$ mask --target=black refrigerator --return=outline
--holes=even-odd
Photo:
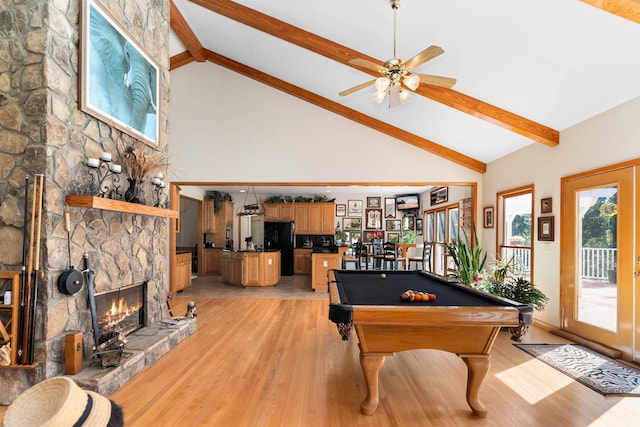
[[[265,250],[280,250],[281,254],[281,276],[293,276],[294,267],[294,256],[293,252],[294,244],[294,223],[290,221],[288,222],[264,222],[264,244]]]

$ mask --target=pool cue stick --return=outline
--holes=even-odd
[[[30,322],[31,286],[31,279],[33,256],[33,242],[35,227],[35,210],[37,197],[36,196],[37,181],[34,180],[32,201],[31,210],[31,217],[29,246],[29,250],[26,275],[27,276],[27,280],[25,292],[24,326],[22,341],[22,350],[21,361],[22,365],[27,364],[27,353],[29,345],[29,338],[30,334],[28,329]]]
[[[22,352],[22,336],[23,338],[25,324],[24,323],[25,301],[24,295],[27,284],[26,266],[27,258],[27,229],[28,197],[29,178],[25,177],[25,197],[24,201],[23,242],[22,267],[21,268],[22,274],[21,278],[20,303],[19,321],[18,330],[17,356],[21,360]]]
[[[35,261],[34,272],[31,310],[30,321],[30,344],[28,354],[28,364],[32,366],[34,359],[35,335],[35,331],[37,308],[37,299],[39,275],[40,250],[41,236],[42,214],[42,210],[44,182],[44,175],[38,175],[35,179],[39,179],[40,183],[38,195],[38,219],[35,244],[36,244],[35,255]]]

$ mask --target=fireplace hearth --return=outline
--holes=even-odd
[[[147,288],[147,281],[144,282],[120,288],[101,293],[95,293],[95,298],[98,327],[98,336],[101,343],[117,336],[126,336],[139,329],[145,327],[145,307]]]

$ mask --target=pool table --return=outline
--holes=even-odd
[[[533,310],[531,306],[495,296],[419,271],[395,271],[335,270],[334,275],[335,280],[329,283],[330,302],[329,319],[336,323],[343,340],[349,339],[351,330],[355,329],[359,344],[361,365],[367,388],[367,395],[361,406],[361,412],[369,416],[376,411],[379,402],[378,375],[386,356],[397,352],[415,349],[436,349],[453,353],[461,357],[468,369],[466,399],[474,414],[485,418],[488,409],[479,401],[479,389],[490,366],[490,351],[501,327],[515,327],[522,321],[531,325]],[[408,290],[427,292],[436,295],[436,300],[431,302],[402,302],[399,295]]]

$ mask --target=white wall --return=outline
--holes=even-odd
[[[192,63],[171,72],[171,113],[170,160],[172,165],[170,177],[171,181],[230,182],[423,182],[476,182],[481,180],[481,174],[361,125],[211,63]]]
[[[527,147],[513,154],[488,164],[483,183],[480,211],[482,207],[495,205],[495,193],[533,183],[535,187],[534,201],[534,229],[537,224],[537,218],[540,214],[540,198],[553,197],[553,215],[555,219],[555,238],[553,242],[540,242],[534,237],[534,282],[552,299],[544,311],[536,313],[536,318],[556,326],[560,325],[559,291],[560,287],[560,179],[563,177],[632,159],[640,158],[640,97],[628,102],[561,132],[559,146],[552,148],[538,144]],[[496,246],[495,229],[483,229],[483,247],[494,255]],[[537,237],[537,228],[533,234]]]

